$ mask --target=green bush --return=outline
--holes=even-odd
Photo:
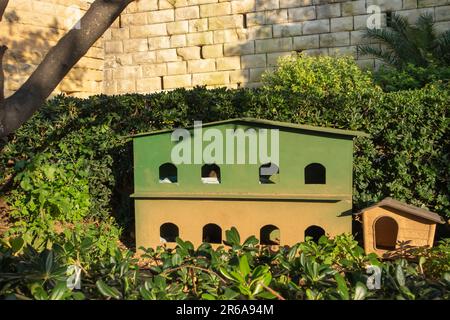
[[[426,67],[419,67],[409,64],[400,70],[384,66],[375,72],[374,73],[374,79],[376,83],[382,87],[384,91],[388,92],[404,90],[417,89],[421,88],[430,83],[441,81],[445,83],[448,83],[450,79],[450,67],[442,66],[441,67],[433,65]]]
[[[0,157],[0,183],[8,201],[14,207],[20,192],[24,198],[31,198],[33,190],[25,190],[20,187],[20,178],[33,172],[32,162],[39,155],[45,155],[47,165],[62,168],[78,159],[84,163],[83,170],[76,169],[76,174],[88,176],[90,210],[87,218],[104,219],[112,215],[124,226],[129,226],[133,216],[132,202],[128,196],[133,192],[132,151],[130,141],[125,136],[135,133],[172,127],[192,125],[194,120],[212,121],[244,116],[364,131],[372,137],[356,139],[354,165],[354,210],[360,209],[388,195],[424,207],[450,218],[448,154],[449,138],[449,86],[434,84],[418,90],[385,93],[373,84],[369,74],[362,72],[349,58],[302,58],[281,60],[280,69],[265,77],[265,87],[260,89],[241,89],[237,90],[196,88],[192,90],[179,89],[169,92],[146,95],[100,96],[83,99],[58,96],[51,100],[10,138],[9,142],[2,146]]]
[[[338,59],[327,56],[321,56],[309,58],[300,54],[280,58],[278,61],[278,68],[273,72],[268,72],[263,75],[263,81],[266,89],[277,92],[290,92],[303,99],[313,99],[304,102],[314,104],[323,104],[324,101],[343,101],[357,97],[363,97],[367,92],[378,91],[374,85],[370,72],[361,70],[355,63],[351,57],[343,57]]]
[[[400,259],[382,262],[373,255],[366,256],[351,235],[342,235],[332,239],[322,236],[317,244],[309,240],[289,248],[281,247],[277,252],[266,246],[259,246],[256,238],[252,236],[242,241],[236,229],[226,230],[226,247],[220,246],[215,249],[205,243],[196,248],[189,242],[176,238],[177,246],[173,249],[162,247],[144,250],[139,266],[131,251],[117,249],[92,261],[85,254],[95,248],[95,238],[88,236],[81,241],[63,236],[50,246],[36,250],[31,247],[21,238],[14,238],[0,243],[0,298],[15,299],[143,299],[147,300],[198,299],[218,300],[255,299],[348,300],[379,299],[418,300],[439,299],[446,300],[450,298],[450,259],[448,242],[443,242],[438,248],[421,250],[422,258],[418,261]],[[381,289],[371,290],[365,286],[370,274],[365,270],[368,265],[379,267],[381,272]],[[72,289],[67,286],[70,271],[75,265],[81,269],[81,289]]]

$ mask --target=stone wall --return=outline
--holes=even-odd
[[[75,24],[77,20],[87,9],[91,0],[10,0],[3,19],[0,23],[0,44],[6,44],[9,48],[5,57],[6,97],[18,89],[42,60],[50,48]],[[103,43],[100,41],[93,46],[84,58],[77,64],[60,84],[54,93],[64,93],[83,97],[102,92],[104,56]]]
[[[450,0],[242,0],[142,0],[131,4],[105,36],[105,71],[104,92],[110,94],[132,92],[150,92],[181,87],[189,88],[198,85],[235,87],[244,86],[251,87],[259,85],[261,74],[266,70],[275,67],[278,57],[296,52],[304,52],[308,54],[353,55],[362,67],[376,67],[375,59],[358,56],[356,45],[363,43],[362,34],[367,25],[367,6],[376,5],[382,9],[381,25],[386,26],[386,16],[392,12],[408,16],[413,22],[422,13],[429,12],[434,16],[439,30],[450,29]]]
[[[83,97],[100,93],[113,94],[133,92],[145,93],[182,87],[189,88],[200,84],[209,87],[227,86],[231,88],[259,86],[262,72],[275,67],[278,57],[296,52],[303,52],[310,55],[323,54],[335,56],[344,54],[353,55],[361,66],[373,68],[378,64],[373,58],[358,56],[356,45],[363,43],[362,35],[368,20],[367,6],[378,5],[382,10],[381,25],[386,25],[386,16],[392,12],[408,16],[414,22],[420,13],[428,12],[435,17],[437,30],[450,30],[450,0],[202,0],[138,0],[130,5],[113,25],[61,83],[54,92]],[[75,23],[77,14],[82,15],[93,0],[10,0],[4,19],[0,24],[0,43],[6,44],[10,49],[5,58],[6,96],[19,88],[59,38]]]

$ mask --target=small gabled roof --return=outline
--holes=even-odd
[[[371,209],[378,207],[385,207],[399,210],[418,217],[441,224],[445,224],[445,220],[439,215],[426,209],[407,204],[389,197],[387,197],[381,201],[371,206],[361,210],[358,214],[362,213]]]
[[[236,118],[226,120],[211,122],[202,124],[202,127],[206,127],[215,126],[223,124],[234,123],[244,124],[263,125],[276,127],[281,128],[296,129],[298,130],[333,134],[347,136],[360,136],[369,137],[370,135],[366,133],[360,131],[356,131],[324,127],[313,126],[309,125],[295,124],[287,122],[274,121],[270,120],[263,119],[249,118]],[[175,129],[167,129],[131,135],[128,137],[139,137],[151,135],[161,134],[171,132],[175,130]],[[184,129],[193,129],[195,126],[189,126]]]

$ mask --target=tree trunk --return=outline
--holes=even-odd
[[[44,59],[24,84],[12,95],[4,100],[0,100],[0,137],[4,137],[13,132],[32,116],[45,102],[48,97],[76,63],[84,56],[92,45],[97,41],[116,19],[132,0],[95,0],[80,21],[79,29],[74,28],[61,38],[57,44],[49,51]],[[0,68],[0,87],[3,97],[3,72]],[[1,49],[0,50],[0,58],[2,58]],[[0,2],[0,11],[2,3],[4,2]]]

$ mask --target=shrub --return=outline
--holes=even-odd
[[[282,60],[277,71],[265,77],[265,87],[260,89],[241,89],[237,90],[196,88],[192,90],[179,89],[169,92],[146,95],[100,96],[83,99],[58,96],[48,102],[34,117],[18,130],[2,148],[0,156],[0,184],[10,203],[14,204],[14,197],[9,190],[16,189],[29,198],[31,190],[22,190],[15,176],[32,169],[29,165],[36,156],[44,154],[49,165],[63,166],[77,159],[84,159],[90,196],[89,218],[104,219],[112,214],[122,225],[129,226],[133,215],[132,202],[128,196],[133,192],[132,149],[127,135],[147,131],[189,125],[199,118],[205,122],[245,116],[365,131],[372,137],[356,139],[354,165],[354,202],[356,210],[388,196],[426,207],[450,218],[448,157],[449,135],[448,119],[450,90],[445,85],[431,85],[419,90],[384,93],[372,83],[370,75],[362,71],[348,58],[336,59],[325,57]]]
[[[417,89],[421,88],[430,83],[440,81],[448,83],[450,79],[450,67],[440,67],[433,65],[426,67],[417,67],[411,64],[409,64],[401,70],[391,68],[384,66],[382,67],[374,73],[374,81],[381,86],[384,91],[388,92],[404,90]]]
[[[301,54],[283,57],[278,60],[278,68],[273,72],[266,72],[263,76],[263,81],[266,88],[278,92],[290,92],[305,99],[312,98],[315,103],[323,104],[324,101],[359,96],[366,92],[376,90],[370,73],[359,68],[351,57],[344,57],[337,59],[329,56],[307,57]]]
[[[432,269],[425,267],[427,261],[422,259],[418,262],[401,259],[383,262],[372,256],[366,256],[351,236],[345,235],[330,240],[324,236],[316,243],[309,241],[297,244],[290,248],[281,248],[275,252],[264,246],[259,246],[257,239],[253,236],[241,241],[237,229],[225,231],[227,247],[221,246],[215,249],[205,243],[196,248],[189,242],[176,238],[177,246],[173,249],[162,247],[145,250],[139,265],[131,251],[117,249],[95,260],[86,259],[85,253],[93,248],[96,239],[87,236],[81,243],[62,237],[53,244],[38,250],[31,248],[19,237],[0,243],[0,297],[11,299],[144,299],[148,300],[195,299],[221,300],[248,299],[355,300],[372,299],[440,299],[445,300],[450,298],[450,283],[448,243],[444,243],[431,254],[429,248],[421,251],[426,257],[440,255],[441,259],[435,262]],[[380,290],[370,290],[366,286],[369,275],[365,266],[370,264],[380,268],[382,285]],[[70,272],[75,265],[81,269],[81,285],[79,289],[68,288]]]

